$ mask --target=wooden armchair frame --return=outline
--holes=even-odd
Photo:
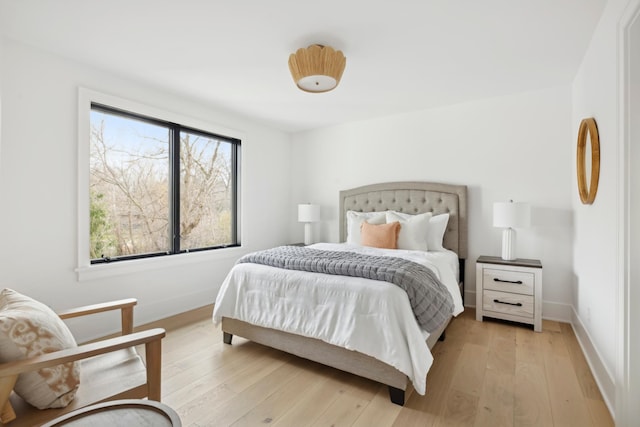
[[[63,350],[17,361],[0,364],[0,422],[5,424],[15,419],[18,413],[18,421],[28,418],[31,423],[45,421],[89,404],[120,399],[138,399],[147,397],[151,400],[161,401],[161,341],[166,334],[164,329],[159,328],[133,333],[133,308],[138,302],[134,298],[86,306],[59,312],[61,320],[115,310],[121,310],[121,336],[81,345],[75,348]],[[89,387],[83,387],[81,383],[73,402],[65,408],[40,410],[29,405],[22,401],[19,409],[14,410],[10,397],[19,374],[74,361],[77,361],[137,346],[145,344],[146,382],[118,392],[110,396],[104,397],[104,389],[101,396]]]

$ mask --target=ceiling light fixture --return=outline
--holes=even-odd
[[[341,50],[336,51],[332,47],[315,44],[305,48],[301,48],[289,56],[289,68],[293,78],[298,87],[302,90],[308,92],[318,93],[330,91],[336,87],[340,81],[346,64],[346,59]]]

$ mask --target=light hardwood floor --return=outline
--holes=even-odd
[[[390,403],[386,386],[305,360],[235,337],[232,346],[224,345],[220,329],[213,326],[209,317],[169,330],[163,342],[163,401],[175,409],[186,426],[502,426],[613,426],[613,422],[569,324],[544,321],[542,333],[536,333],[526,327],[492,321],[476,322],[473,309],[468,309],[448,327],[446,340],[437,344],[433,351],[435,360],[427,379],[427,393],[424,397],[410,391],[404,408]]]

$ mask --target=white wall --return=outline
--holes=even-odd
[[[0,37],[0,160],[2,155],[2,73],[4,57],[3,50],[4,52],[4,44],[3,39],[4,38]],[[0,166],[1,168],[1,161]]]
[[[629,3],[629,7],[621,25],[628,33],[627,43],[622,50],[627,52],[623,61],[628,61],[628,83],[628,111],[622,111],[623,117],[629,118],[627,140],[623,142],[625,148],[623,156],[629,160],[624,169],[628,175],[628,210],[624,210],[626,216],[624,235],[628,237],[629,251],[625,270],[630,271],[626,282],[622,281],[623,304],[617,304],[622,314],[623,327],[619,339],[623,341],[619,344],[624,349],[623,354],[626,360],[618,355],[618,361],[621,365],[616,383],[617,394],[621,398],[617,400],[617,420],[629,423],[640,419],[640,406],[636,404],[640,392],[640,336],[637,332],[640,327],[640,289],[637,285],[640,281],[640,227],[637,219],[640,215],[640,140],[640,0],[634,0]]]
[[[543,316],[569,320],[570,312],[572,273],[572,171],[571,96],[570,87],[566,86],[430,110],[415,112],[358,122],[293,135],[293,203],[312,201],[322,205],[323,223],[316,224],[317,240],[338,241],[338,191],[356,186],[388,181],[418,180],[442,182],[468,185],[469,247],[466,280],[466,305],[475,305],[475,261],[479,255],[501,255],[501,230],[492,228],[492,202],[511,199],[530,202],[533,207],[533,228],[517,231],[517,257],[541,259],[544,267]]]
[[[45,302],[56,309],[134,296],[140,300],[136,313],[136,325],[214,302],[220,284],[233,263],[242,253],[287,242],[291,218],[281,208],[290,204],[290,136],[253,123],[243,118],[222,113],[200,104],[143,84],[126,80],[5,39],[2,67],[2,156],[0,160],[0,272],[0,286],[13,288]],[[179,255],[195,261],[175,263],[169,261],[153,264],[153,268],[132,273],[79,282],[74,270],[77,266],[77,202],[78,86],[84,87],[236,130],[242,135],[242,249],[221,250],[204,254]],[[76,333],[82,338],[90,334],[86,328],[76,324]],[[107,328],[106,320],[99,319],[101,329]]]
[[[572,134],[576,136],[581,119],[588,117],[595,117],[600,135],[600,175],[598,191],[593,205],[581,205],[576,186],[572,186],[572,199],[575,212],[574,270],[575,278],[572,291],[573,319],[574,327],[606,400],[611,410],[615,402],[615,379],[618,345],[621,333],[618,327],[618,287],[622,272],[619,268],[621,255],[618,242],[619,219],[620,171],[619,165],[620,145],[618,126],[618,24],[627,0],[609,0],[573,84],[572,117],[571,124]]]

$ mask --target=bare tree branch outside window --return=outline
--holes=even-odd
[[[91,116],[90,163],[91,260],[171,251],[171,177],[170,173],[171,139],[169,126],[92,109]],[[213,135],[183,130],[179,131],[180,216],[179,221],[180,250],[188,250],[233,244],[232,222],[232,144]]]

